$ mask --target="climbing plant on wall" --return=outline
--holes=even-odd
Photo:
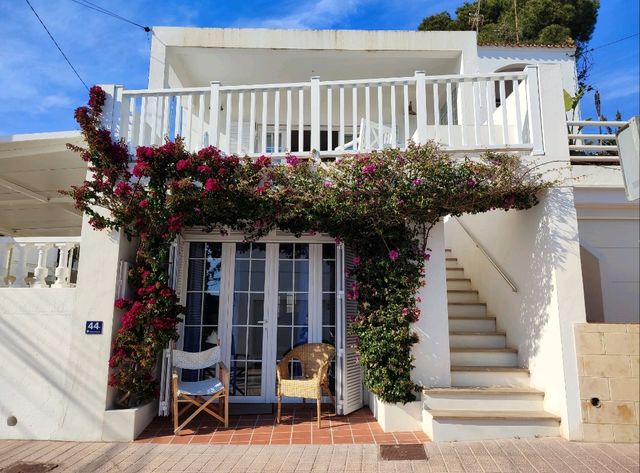
[[[76,207],[87,214],[94,229],[119,229],[138,242],[135,266],[130,275],[136,294],[130,299],[116,301],[116,307],[123,310],[120,328],[112,348],[110,385],[120,389],[122,406],[138,406],[156,396],[155,367],[159,354],[169,341],[177,339],[177,327],[183,310],[173,289],[168,286],[168,256],[171,243],[185,227],[200,227],[207,232],[242,231],[247,240],[255,240],[276,228],[298,235],[310,232],[324,232],[343,242],[355,253],[352,275],[355,282],[348,290],[347,297],[358,300],[358,314],[352,330],[358,335],[360,359],[366,370],[366,385],[371,392],[387,403],[414,401],[417,387],[410,378],[413,361],[411,349],[418,339],[411,326],[420,316],[417,293],[421,285],[430,283],[425,268],[430,256],[428,233],[443,216],[499,210],[526,209],[537,204],[539,192],[552,185],[513,155],[489,154],[480,159],[453,159],[432,143],[410,146],[404,151],[393,149],[346,157],[325,165],[291,156],[283,163],[274,163],[266,156],[254,160],[226,154],[213,147],[188,153],[180,139],[157,146],[138,148],[132,157],[125,143],[113,140],[109,131],[101,128],[100,121],[106,95],[98,86],[91,89],[88,106],[78,108],[75,115],[86,141],[86,147],[73,147],[88,164],[93,176],[67,193],[74,197]]]

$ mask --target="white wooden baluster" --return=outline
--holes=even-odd
[[[304,143],[303,138],[304,140],[304,88],[300,87],[298,94],[299,97],[298,106],[298,151],[300,153],[304,151],[303,147]]]
[[[514,93],[515,102],[516,124],[516,144],[523,144],[523,134],[522,125],[521,108],[519,88],[519,80],[515,78],[512,82]]]
[[[11,274],[15,279],[11,285],[12,287],[19,288],[27,287],[28,285],[26,279],[28,274],[27,269],[27,258],[31,248],[31,244],[22,243],[18,243],[13,246]]]
[[[186,138],[185,143],[187,150],[193,151],[192,144],[192,128],[194,109],[194,95],[190,93],[187,97],[186,126],[183,124],[185,128],[184,134]]]
[[[118,134],[119,138],[123,140],[127,143],[129,138],[129,129],[130,107],[130,98],[128,95],[124,95],[124,91],[123,89],[122,101],[120,109],[121,116],[120,117]]]
[[[232,153],[231,146],[231,122],[232,100],[232,95],[230,91],[226,93],[226,113],[225,130],[225,134],[226,146],[224,151],[228,153]]]
[[[197,145],[199,149],[203,148],[205,144],[204,142],[205,134],[204,120],[205,112],[205,96],[204,92],[199,94],[198,115],[198,128],[195,132],[199,134],[199,139]]]
[[[177,138],[178,136],[182,136],[181,126],[182,120],[182,113],[181,96],[177,95],[175,97],[175,109],[174,124],[174,128],[173,139]]]
[[[436,141],[440,141],[440,116],[439,93],[439,85],[437,81],[435,81],[432,86],[433,92],[433,107],[434,115],[435,133],[435,137]]]
[[[471,84],[472,88],[473,106],[474,133],[474,146],[478,146],[480,143],[480,137],[479,126],[480,116],[479,112],[480,104],[479,106],[480,94],[480,83],[475,78]]]
[[[4,287],[9,284],[7,280],[8,275],[9,259],[9,255],[11,250],[12,244],[8,242],[0,242],[0,287]]]
[[[365,88],[365,148],[368,152],[371,148],[371,138],[370,134],[371,130],[370,119],[371,121],[370,112],[370,85],[366,83]]]
[[[345,98],[344,85],[340,85],[339,94],[339,140],[338,144],[340,149],[344,150],[344,145],[345,123]]]
[[[456,116],[456,123],[461,131],[461,141],[463,147],[467,145],[466,132],[465,134],[467,121],[465,119],[463,106],[464,102],[463,98],[465,95],[468,84],[464,80],[456,81],[456,95],[457,99]]]
[[[403,85],[403,102],[404,136],[404,147],[405,149],[408,145],[411,138],[410,134],[409,111],[409,103],[410,105],[409,96],[409,85],[405,82]]]
[[[34,271],[34,280],[31,287],[37,288],[48,287],[46,280],[49,271],[46,265],[46,261],[47,253],[51,246],[50,244],[41,243],[37,243],[34,245],[38,254],[37,261],[37,265]]]
[[[280,123],[280,89],[276,89],[274,95],[274,127],[273,144],[273,152],[278,154],[280,147],[279,131]]]
[[[219,124],[218,121],[219,117],[220,97],[220,81],[212,81],[210,85],[211,89],[209,119],[209,145],[216,147],[219,145],[218,140],[219,132],[218,128]]]
[[[320,79],[317,75],[311,78],[310,101],[311,139],[310,150],[317,152],[320,151],[320,90],[319,83]]]
[[[391,124],[391,146],[395,149],[397,146],[397,140],[396,125],[397,127],[396,118],[396,84],[392,82],[390,92]]]
[[[542,131],[542,123],[540,107],[539,72],[537,66],[528,66],[524,69],[527,75],[527,108],[529,115],[529,120],[530,142],[533,146],[533,155],[540,155],[544,153],[544,139]]]
[[[256,100],[256,90],[251,90],[250,95],[250,108],[249,131],[249,154],[255,154],[255,122]]]
[[[138,146],[143,146],[147,144],[145,141],[146,131],[146,125],[147,103],[147,97],[142,95],[141,100],[141,110],[139,120],[138,119],[139,124],[138,133],[139,131],[138,140]]]
[[[70,284],[74,260],[74,257],[77,257],[77,249],[79,249],[79,245],[77,243],[73,243],[68,255],[67,266],[67,273],[69,276],[69,282]]]
[[[357,89],[357,85],[353,85],[352,90],[352,150],[356,151],[360,149],[356,147],[356,143],[360,143],[358,132],[358,120],[357,115],[358,111],[357,106],[357,95],[358,97]]]
[[[56,288],[69,287],[70,270],[68,266],[69,264],[69,253],[74,247],[74,243],[62,243],[54,245],[59,251],[59,255],[58,264],[55,270],[55,283],[51,286]]]
[[[133,152],[138,143],[139,134],[139,127],[138,123],[139,121],[137,116],[136,105],[137,98],[134,96],[130,96],[130,113],[131,127],[129,143],[130,150]]]
[[[427,140],[427,116],[426,92],[425,71],[415,71],[416,85],[416,108],[417,138],[418,144],[424,144]]]
[[[289,88],[286,95],[287,96],[286,111],[286,151],[290,153],[292,146],[292,90]]]
[[[445,101],[447,113],[447,128],[448,142],[449,146],[453,146],[452,134],[453,120],[453,115],[452,110],[453,106],[452,93],[452,85],[451,80],[446,80],[446,97]]]
[[[238,108],[237,131],[237,143],[236,150],[238,155],[242,154],[242,146],[243,124],[243,120],[244,98],[244,92],[240,91],[238,95]],[[249,137],[249,143],[252,137]]]
[[[383,112],[383,105],[382,103],[383,99],[383,95],[382,86],[378,84],[377,91],[377,97],[378,105],[377,103],[378,119],[378,149],[382,150],[384,147],[384,143],[383,136],[384,132],[383,127],[384,123]]]
[[[171,98],[169,95],[165,95],[163,99],[163,113],[162,128],[162,132],[161,130],[162,135],[160,138],[160,143],[163,144],[165,140],[169,138],[169,121],[171,109],[170,107],[171,103]]]
[[[151,102],[150,113],[151,115],[150,120],[151,130],[150,135],[149,144],[152,145],[156,144],[156,140],[158,132],[158,128],[157,124],[160,113],[160,109],[161,97],[151,97]]]
[[[330,151],[333,149],[332,136],[332,89],[330,85],[327,89],[327,150]]]
[[[494,144],[493,135],[493,115],[495,108],[494,90],[494,84],[493,80],[488,80],[485,82],[487,118],[489,142],[490,146]]]
[[[505,88],[505,81],[500,78],[499,83],[500,104],[502,115],[502,126],[503,144],[509,144],[508,123],[507,110],[507,106]]]
[[[268,91],[264,90],[262,94],[262,114],[261,127],[262,125],[261,134],[261,153],[264,154],[267,152],[267,127],[268,105]]]

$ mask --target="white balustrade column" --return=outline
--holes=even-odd
[[[25,243],[18,243],[13,246],[13,253],[14,257],[12,257],[13,261],[11,275],[15,277],[15,279],[10,287],[19,288],[27,287],[26,278],[28,273],[27,270],[27,258],[31,248],[31,244]]]
[[[426,108],[425,71],[415,71],[416,85],[416,108],[417,138],[418,144],[424,144],[427,140],[427,121]]]
[[[311,152],[320,152],[320,77],[316,76],[311,77],[311,106]]]
[[[38,243],[34,245],[37,251],[38,256],[37,265],[34,271],[34,279],[32,287],[37,288],[48,287],[46,280],[49,271],[46,265],[46,259],[47,253],[51,247],[51,244],[42,243]]]
[[[5,287],[9,282],[4,280],[8,275],[8,271],[9,255],[12,245],[11,243],[5,242],[0,242],[0,287]]]
[[[69,287],[70,269],[68,266],[70,252],[74,247],[74,243],[61,243],[54,246],[59,249],[60,252],[57,266],[55,272],[56,279],[52,287],[58,288],[65,287]]]

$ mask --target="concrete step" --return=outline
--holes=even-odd
[[[463,277],[459,278],[451,278],[447,277],[447,290],[472,290],[471,280]]]
[[[450,388],[431,388],[423,390],[422,398],[424,408],[431,410],[456,410],[479,411],[494,411],[498,410],[507,411],[543,411],[544,393],[538,390],[523,388],[467,387],[469,388],[452,387]]]
[[[489,366],[518,367],[518,355],[516,349],[508,348],[451,348],[450,351],[451,364],[459,366]]]
[[[449,339],[451,348],[506,348],[506,336],[504,332],[484,332],[450,331]]]
[[[486,331],[491,332],[495,332],[496,328],[496,321],[495,317],[480,317],[458,316],[449,316],[449,330],[454,331],[464,331],[481,332]]]
[[[447,270],[448,269],[462,269],[462,267],[458,261],[457,258],[450,257],[446,257],[445,260]]]
[[[449,316],[487,316],[486,303],[464,303],[448,302],[448,312]]]
[[[453,303],[480,303],[478,291],[474,290],[456,290],[448,289],[447,294],[448,302]]]
[[[466,441],[508,438],[528,438],[550,436],[558,436],[560,420],[558,416],[542,411],[478,411],[456,410],[424,410],[423,415],[423,428],[429,437],[434,441]]]
[[[461,387],[478,387],[482,386],[487,387],[530,387],[530,378],[528,369],[515,367],[489,366],[459,366],[451,365],[451,382],[452,386]]]
[[[449,278],[463,278],[465,277],[464,273],[464,269],[460,267],[461,268],[446,268],[446,277]]]

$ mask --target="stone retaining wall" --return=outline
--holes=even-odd
[[[583,429],[583,440],[588,441],[615,442],[639,442],[639,423],[640,410],[639,395],[639,359],[640,337],[638,324],[576,324],[575,329],[579,376]]]

